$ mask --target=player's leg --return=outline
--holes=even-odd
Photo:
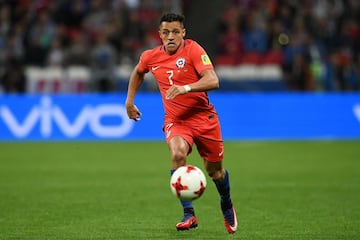
[[[207,172],[212,179],[220,196],[220,201],[221,209],[223,214],[225,226],[229,234],[236,233],[238,223],[237,222],[237,217],[232,202],[230,194],[230,185],[229,174],[227,170],[222,167],[222,161],[215,162],[205,161],[205,167]]]
[[[227,170],[223,169],[222,164],[222,160],[224,156],[224,148],[221,133],[220,124],[218,119],[216,115],[208,119],[210,120],[203,127],[198,129],[198,133],[196,134],[195,143],[197,147],[199,153],[204,160],[205,168],[209,176],[211,177],[215,184],[221,199],[220,204],[224,219],[224,223],[226,228],[229,233],[234,233],[237,229],[237,219],[235,211],[231,200],[230,193],[230,185],[229,174]]]
[[[187,156],[190,151],[190,147],[187,141],[183,137],[176,135],[171,138],[168,142],[168,146],[171,154],[172,163],[171,176],[177,168],[186,165],[186,160]],[[187,230],[197,227],[198,222],[195,216],[195,212],[191,201],[181,201],[180,202],[183,208],[184,214],[182,220],[175,226],[179,230]]]
[[[168,145],[171,157],[172,163],[172,169],[176,169],[179,167],[186,165],[186,161],[188,153],[190,149],[190,147],[186,140],[182,137],[178,135],[173,137],[168,141]]]

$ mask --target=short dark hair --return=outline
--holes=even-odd
[[[160,20],[160,25],[163,22],[173,22],[177,21],[181,23],[182,26],[184,26],[184,23],[185,19],[184,15],[180,14],[172,13],[167,13],[163,15]]]

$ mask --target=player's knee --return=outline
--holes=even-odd
[[[187,143],[182,137],[176,136],[172,138],[169,143],[168,143],[174,168],[176,168],[182,166],[186,164],[186,160],[189,149],[189,145]]]
[[[186,152],[179,149],[178,149],[174,151],[173,150],[171,155],[173,163],[177,166],[177,167],[182,166],[186,164],[186,159],[187,155]]]
[[[181,152],[177,152],[173,153],[172,157],[173,161],[178,162],[182,162],[186,160],[186,154],[185,154]]]
[[[224,180],[225,174],[225,173],[223,169],[210,169],[208,170],[207,168],[207,171],[208,175],[213,179],[211,180],[218,181],[222,181],[223,178]]]

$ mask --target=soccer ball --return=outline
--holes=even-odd
[[[202,195],[205,190],[206,186],[206,178],[203,172],[198,167],[191,165],[187,165],[178,168],[171,177],[170,182],[170,186],[172,193],[180,199],[186,201],[190,201],[194,200],[198,198]]]

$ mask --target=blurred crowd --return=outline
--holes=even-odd
[[[0,66],[1,85],[4,92],[24,92],[26,79],[23,68],[27,66],[57,66],[66,67],[72,65],[91,67],[91,75],[94,80],[90,90],[99,91],[110,91],[115,88],[113,76],[114,68],[120,64],[132,62],[137,59],[141,50],[160,44],[157,32],[160,14],[166,11],[181,11],[178,1],[170,0],[37,0],[12,0],[0,1]]]
[[[26,78],[24,70],[25,66],[64,66],[77,65],[90,67],[92,72],[91,77],[95,79],[90,89],[94,91],[110,91],[115,89],[113,72],[114,68],[122,64],[134,64],[143,50],[160,44],[158,36],[158,19],[165,10],[179,12],[187,10],[192,1],[170,0],[33,0],[0,0],[0,92],[26,92]],[[285,82],[288,90],[309,91],[349,91],[359,90],[360,48],[360,1],[356,0],[231,0],[223,2],[227,7],[218,15],[218,26],[213,26],[217,33],[215,64],[235,66],[244,63],[260,64],[272,63],[281,65]]]
[[[283,79],[288,90],[309,91],[353,91],[360,90],[360,82],[359,78],[360,68],[360,1],[356,0],[232,0],[223,13],[220,20],[217,59],[218,64],[264,63],[277,63],[281,65],[283,72]]]

